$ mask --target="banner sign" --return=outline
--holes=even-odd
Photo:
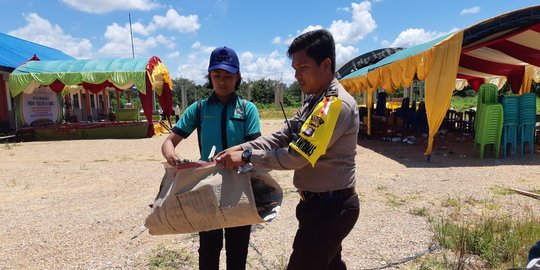
[[[22,116],[22,121],[24,125],[35,126],[54,123],[59,121],[61,116],[60,109],[61,111],[61,105],[59,99],[59,95],[48,87],[39,87],[29,94],[27,93],[22,93],[20,100]]]

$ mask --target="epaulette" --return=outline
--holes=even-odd
[[[338,96],[338,88],[336,86],[332,86],[328,89],[327,90],[325,94],[326,97],[331,96]]]

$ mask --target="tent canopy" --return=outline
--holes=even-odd
[[[14,37],[6,34],[0,33],[0,69],[4,68],[7,71],[11,71],[30,59],[36,54],[41,60],[70,60],[75,59],[59,50],[48,47]]]
[[[134,84],[142,94],[146,94],[146,79],[147,75],[154,84],[152,88],[157,90],[159,95],[164,83],[168,84],[172,89],[172,83],[167,69],[157,57],[152,57],[150,60],[145,58],[130,58],[86,60],[50,61],[30,61],[19,67],[11,74],[9,83],[12,96],[16,96],[22,92],[30,93],[35,89],[36,85],[51,85],[57,81],[64,85],[72,86],[76,85],[89,84],[98,85],[108,82],[118,89],[125,90],[131,88]]]
[[[165,115],[169,117],[172,110],[172,82],[168,71],[159,58],[154,56],[149,59],[143,58],[110,59],[88,60],[46,61],[30,61],[15,69],[9,77],[9,88],[12,96],[16,96],[23,92],[30,93],[40,85],[48,86],[57,93],[67,88],[74,87],[81,87],[95,94],[99,93],[108,87],[123,91],[136,85],[147,120],[152,124],[153,91],[157,92],[159,102]]]
[[[361,68],[374,64],[387,57],[403,49],[404,48],[381,48],[383,49],[378,49],[361,55],[356,57],[348,62],[338,69],[336,73],[336,78],[340,79]]]
[[[529,92],[531,80],[540,80],[536,66],[540,62],[540,5],[538,5],[500,15],[460,31],[443,36],[432,41],[397,52],[372,65],[365,67],[350,74],[340,81],[349,92],[368,91],[368,107],[372,104],[372,92],[379,88],[392,92],[401,87],[407,87],[411,85],[414,79],[425,80],[425,98],[429,129],[429,135],[428,146],[424,154],[431,155],[434,135],[439,128],[450,104],[451,95],[456,86],[456,81],[458,77],[466,79],[487,81],[495,76],[507,78],[512,85],[514,91]]]

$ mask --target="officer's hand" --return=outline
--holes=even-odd
[[[214,156],[213,160],[217,161],[217,159],[223,156],[228,153],[238,151],[242,151],[243,149],[238,145],[231,147],[224,150],[220,152]]]
[[[230,151],[222,152],[214,159],[217,163],[222,164],[225,168],[230,169],[237,169],[238,166],[246,165],[246,163],[242,160],[241,156],[243,151],[239,150],[237,151]]]

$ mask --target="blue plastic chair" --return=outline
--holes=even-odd
[[[502,144],[503,158],[506,158],[507,152],[507,145],[510,144],[513,153],[516,158],[518,153],[516,152],[518,132],[519,110],[519,96],[507,96],[502,100],[503,108],[503,128],[501,142]]]
[[[521,156],[523,159],[524,155],[525,144],[527,143],[529,147],[529,151],[531,155],[531,158],[533,158],[534,152],[534,136],[536,121],[536,94],[532,93],[528,93],[520,96],[519,99],[519,112],[518,135],[518,139],[520,144]]]

